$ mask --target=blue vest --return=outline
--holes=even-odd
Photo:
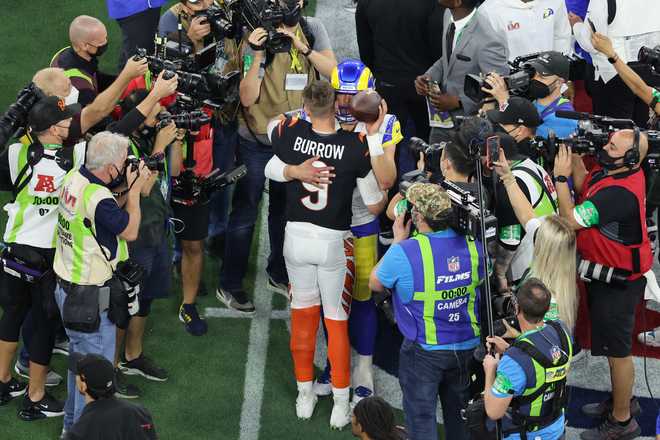
[[[398,295],[394,295],[395,315],[399,329],[405,337],[420,344],[433,345],[455,344],[470,340],[480,335],[479,322],[479,264],[481,260],[481,243],[463,236],[447,237],[436,237],[420,234],[415,237],[404,241],[400,244],[410,264],[413,274],[413,297],[409,303],[404,304]]]
[[[109,16],[115,20],[127,17],[133,15],[151,8],[161,7],[167,0],[106,0]]]

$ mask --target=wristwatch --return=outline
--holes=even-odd
[[[618,61],[619,57],[616,53],[615,53],[613,57],[608,57],[607,59],[610,64],[614,64]]]
[[[311,53],[314,50],[311,48],[309,46],[305,52],[300,51],[303,56],[308,57]]]
[[[564,183],[568,183],[568,179],[566,176],[560,175],[556,175],[555,177],[555,181],[557,182]]]

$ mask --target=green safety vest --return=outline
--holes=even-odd
[[[95,84],[93,78],[79,69],[75,68],[69,69],[63,69],[66,76],[70,78],[80,78],[90,83],[90,85],[96,90]],[[70,46],[66,46],[58,51],[51,59],[50,66],[53,67],[53,64],[56,59],[61,53],[70,48]]]

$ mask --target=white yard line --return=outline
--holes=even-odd
[[[244,396],[242,406],[240,422],[240,440],[257,440],[259,436],[266,366],[269,341],[269,334],[273,295],[267,288],[265,269],[269,249],[268,238],[267,211],[262,209],[260,215],[261,224],[257,254],[257,262],[253,300],[256,311],[256,315],[252,320],[250,328],[248,350],[244,382]],[[267,206],[269,196],[265,193],[261,207]],[[228,312],[225,317],[230,317]],[[218,313],[212,309],[212,313]]]

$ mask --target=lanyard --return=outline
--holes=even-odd
[[[48,149],[53,150],[62,148],[62,145],[60,144],[52,144],[47,143],[41,145],[45,148],[43,149]]]
[[[292,43],[292,47],[289,53],[292,59],[290,69],[297,73],[301,73],[303,69],[302,64],[298,56],[299,55],[299,51]],[[296,37],[300,39],[301,35],[300,28],[296,29]]]
[[[550,114],[555,112],[562,98],[561,96],[547,106],[541,113],[541,119],[545,119]]]

